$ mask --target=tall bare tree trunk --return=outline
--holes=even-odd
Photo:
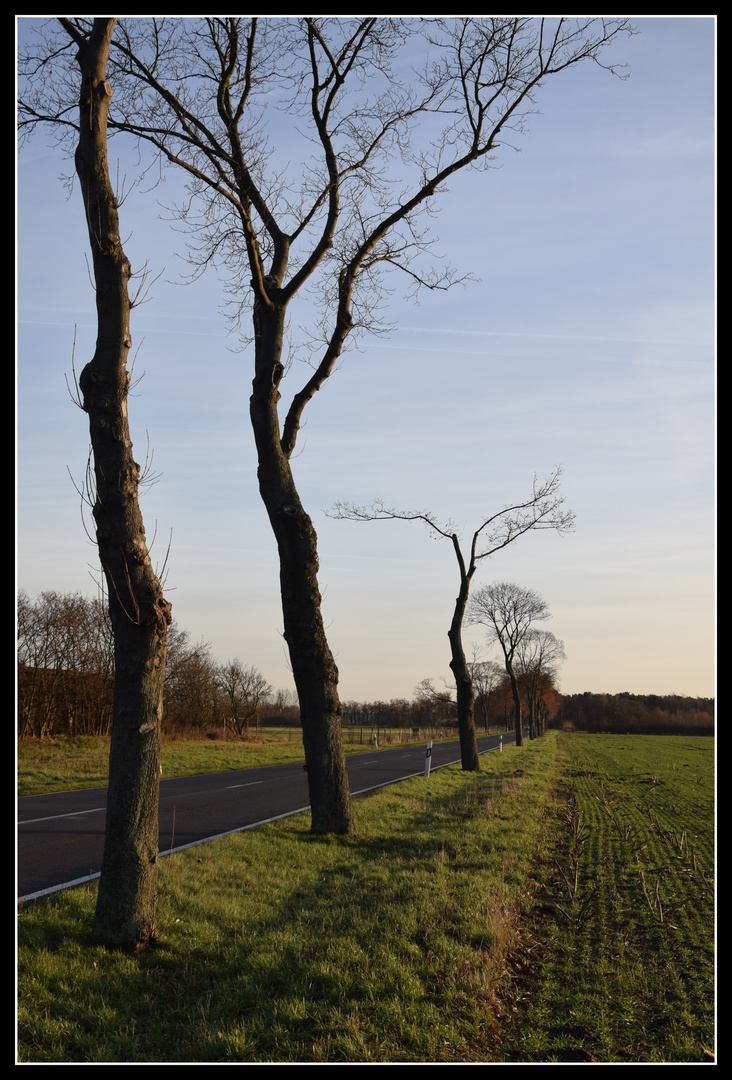
[[[325,635],[317,575],[318,571],[317,536],[311,520],[301,504],[287,455],[282,446],[277,405],[280,396],[278,386],[283,373],[281,358],[285,310],[277,306],[272,312],[255,312],[255,375],[250,410],[258,457],[258,484],[278,546],[284,630],[300,705],[312,817],[311,832],[318,834],[354,832],[341,729],[342,709],[338,693],[338,671]]]
[[[523,746],[523,724],[521,700],[518,684],[512,665],[508,659],[506,661],[506,669],[510,679],[512,694],[514,705],[514,718],[515,744],[518,748]]]
[[[94,465],[95,493],[93,510],[99,554],[107,586],[114,640],[115,682],[105,843],[98,897],[92,932],[95,939],[109,946],[134,948],[154,938],[157,879],[160,736],[169,605],[151,565],[138,498],[140,467],[134,460],[126,410],[130,376],[126,366],[131,344],[128,284],[132,270],[121,245],[117,204],[109,177],[107,157],[107,118],[112,89],[105,76],[115,18],[95,18],[90,35],[85,38],[69,20],[60,20],[79,47],[77,59],[81,72],[80,129],[75,161],[87,219],[96,294],[98,330],[95,354],[81,372],[79,384],[89,421]]]
[[[459,735],[462,767],[464,771],[480,771],[480,765],[474,719],[474,696],[473,685],[462,642],[462,628],[467,604],[472,573],[468,576],[457,544],[457,537],[453,537],[453,542],[458,554],[458,558],[461,569],[461,586],[448,636],[451,648],[451,658],[450,667],[455,677]]]

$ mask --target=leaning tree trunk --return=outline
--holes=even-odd
[[[257,451],[259,489],[278,545],[284,630],[299,700],[312,815],[311,832],[318,834],[354,832],[341,730],[342,709],[338,693],[338,670],[328,644],[321,614],[321,599],[317,577],[318,569],[317,536],[311,520],[303,508],[296,490],[289,459],[282,447],[277,406],[279,395],[278,385],[283,373],[281,358],[285,311],[273,305],[273,311],[255,311],[255,375],[250,410]]]
[[[480,771],[480,765],[474,719],[474,696],[472,680],[462,645],[462,627],[469,593],[470,577],[465,574],[457,543],[457,537],[453,537],[461,569],[461,586],[448,636],[450,642],[452,659],[449,665],[455,678],[462,770],[467,771]]]
[[[75,159],[88,225],[96,293],[98,330],[95,354],[80,374],[79,385],[89,418],[96,489],[93,508],[100,559],[106,581],[114,641],[115,677],[105,843],[99,890],[92,931],[93,938],[111,947],[135,948],[155,937],[158,840],[158,800],[163,684],[170,607],[151,565],[138,499],[140,468],[133,457],[127,414],[130,375],[126,367],[130,346],[128,285],[132,270],[121,246],[117,204],[109,178],[107,159],[107,117],[112,90],[106,79],[106,66],[115,19],[97,18],[87,39],[67,19],[62,22],[79,46],[78,60],[82,77],[79,141]]]

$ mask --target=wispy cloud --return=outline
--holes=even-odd
[[[687,346],[708,347],[714,345],[712,341],[609,336],[597,335],[579,335],[564,333],[542,333],[522,331],[470,330],[451,328],[406,326],[401,325],[397,332],[416,332],[457,336],[476,337],[526,338],[544,340],[563,340],[593,342],[613,342],[633,344]]]

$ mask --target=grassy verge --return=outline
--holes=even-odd
[[[304,760],[301,730],[274,728],[263,730],[245,740],[163,739],[162,752],[163,777],[167,778],[258,767]],[[18,744],[18,792],[21,796],[108,785],[109,737],[80,737],[74,740],[58,739],[41,741],[27,740]],[[347,755],[371,750],[367,734],[364,743],[345,741]],[[360,735],[360,728],[345,732],[354,740]]]
[[[355,802],[356,838],[313,838],[307,832],[307,816],[296,817],[166,858],[161,866],[160,948],[132,958],[87,944],[96,890],[87,886],[32,905],[19,915],[19,1060],[27,1062],[215,1061],[478,1061],[490,1058],[501,1023],[505,956],[518,935],[521,911],[536,886],[531,873],[542,832],[543,809],[559,776],[559,756],[553,739],[520,751],[513,748],[489,756],[481,774],[466,774],[453,767],[388,788]]]
[[[97,888],[86,886],[34,904],[19,914],[19,1062],[403,1062],[711,1061],[713,1029],[712,908],[712,740],[675,737],[551,735],[537,742],[485,756],[481,774],[464,774],[455,766],[381,790],[354,803],[358,832],[355,838],[312,838],[306,816],[293,818],[168,857],[161,865],[158,948],[133,957],[106,951],[87,942]]]

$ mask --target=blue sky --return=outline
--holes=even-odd
[[[395,292],[385,315],[396,329],[345,354],[341,367],[309,407],[294,470],[302,500],[319,533],[325,617],[345,699],[409,698],[420,679],[449,676],[447,632],[457,587],[457,567],[451,547],[416,524],[333,522],[322,513],[339,500],[427,510],[465,526],[467,537],[487,515],[529,493],[533,477],[564,466],[562,489],[578,521],[573,535],[531,534],[480,566],[474,585],[507,579],[540,591],[554,615],[544,626],[566,643],[561,689],[711,695],[714,688],[714,430],[715,20],[710,17],[634,18],[639,34],[614,45],[612,59],[630,63],[631,77],[623,82],[590,64],[548,80],[518,152],[505,148],[492,171],[455,177],[433,230],[449,263],[478,280],[412,304]],[[276,686],[291,686],[281,629],[276,550],[258,494],[248,411],[252,360],[226,331],[221,284],[213,274],[183,287],[185,237],[159,216],[177,181],[172,176],[156,191],[133,191],[120,210],[126,250],[135,269],[147,262],[155,281],[148,302],[132,312],[137,374],[145,374],[129,403],[133,438],[140,462],[149,438],[157,481],[143,497],[144,522],[160,566],[168,553],[166,588],[177,622],[224,660],[238,655]],[[18,156],[17,241],[18,585],[34,595],[45,589],[95,591],[96,551],[85,533],[77,491],[89,455],[86,419],[67,394],[75,332],[77,373],[94,350],[95,326],[81,199],[58,180],[71,166],[47,140],[40,136]],[[112,170],[133,179],[136,160],[117,139],[110,152]],[[467,645],[482,643],[480,629],[466,632]],[[19,19],[21,42],[31,20]]]

